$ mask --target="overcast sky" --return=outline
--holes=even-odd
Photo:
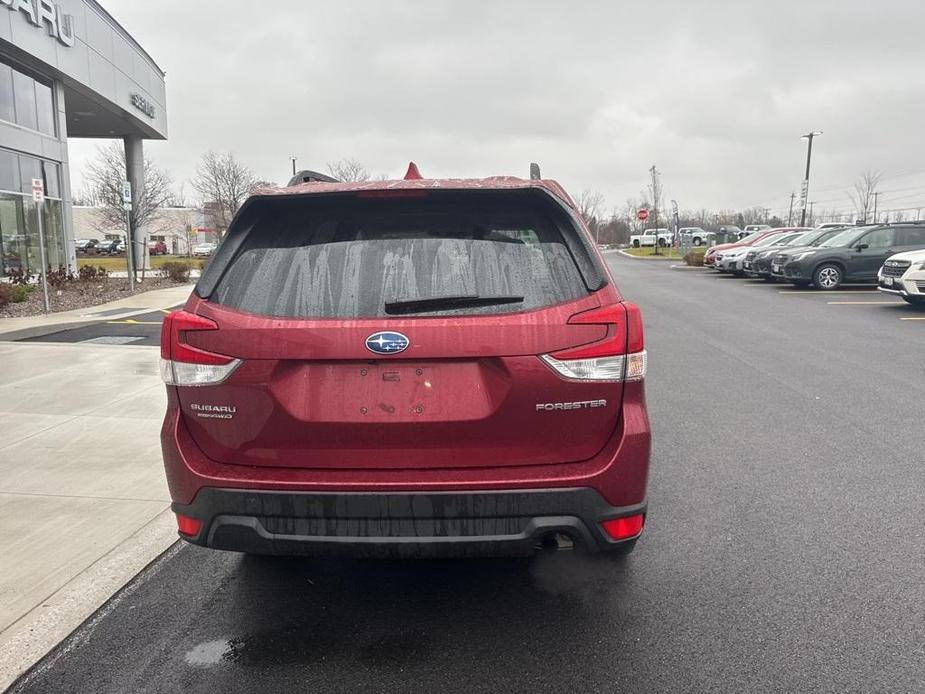
[[[821,208],[851,208],[846,192],[865,168],[883,170],[881,208],[925,206],[925,164],[919,156],[925,140],[925,2],[918,0],[691,1],[493,2],[434,0],[359,2],[218,0],[102,0],[106,7],[167,72],[169,141],[147,143],[149,155],[179,182],[192,178],[199,155],[206,150],[233,151],[263,179],[285,183],[293,155],[301,168],[324,169],[326,163],[346,156],[361,160],[371,172],[400,177],[413,159],[426,177],[527,175],[529,161],[540,162],[545,177],[556,178],[575,194],[588,187],[604,193],[609,209],[640,193],[653,163],[661,170],[667,199],[677,199],[682,208],[786,207],[791,190],[798,191],[805,159],[804,131],[825,131],[814,147],[811,199]],[[79,189],[80,170],[97,143],[72,139],[73,176]]]

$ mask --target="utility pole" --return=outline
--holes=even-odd
[[[810,202],[809,204],[810,212],[809,214],[811,226],[815,226],[814,221],[814,202]],[[804,211],[804,216],[805,214],[805,209]]]
[[[794,203],[796,197],[796,193],[792,191],[790,198],[790,203],[788,217],[788,227],[792,226],[793,209]]]
[[[813,131],[801,136],[801,139],[808,139],[808,145],[805,175],[802,186],[802,193],[801,197],[802,201],[801,226],[806,226],[806,207],[808,196],[808,190],[810,174],[810,169],[813,139],[823,134],[821,131]]]
[[[658,218],[659,208],[658,210],[660,192],[658,180],[659,173],[654,163],[649,170],[652,178],[652,182],[651,186],[653,201],[653,210],[655,234],[653,255],[660,255],[659,251]]]
[[[878,223],[878,206],[879,196],[882,194],[879,192],[873,192],[874,202],[874,216],[873,223],[876,224]]]
[[[297,172],[296,169],[296,161],[297,161],[296,157],[290,157],[292,166],[292,175],[295,176]]]

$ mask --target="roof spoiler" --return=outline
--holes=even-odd
[[[287,187],[311,182],[334,183],[339,183],[339,180],[328,175],[309,170],[303,170],[298,172],[291,178],[287,184]]]

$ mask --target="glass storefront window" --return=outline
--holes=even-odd
[[[54,136],[56,132],[56,114],[54,106],[53,90],[51,86],[0,62],[0,120],[8,121],[45,134]]]
[[[14,112],[13,83],[12,80],[12,69],[8,66],[0,63],[0,119],[13,123],[15,117]]]
[[[11,191],[19,190],[21,181],[19,167],[19,159],[17,155],[11,152],[4,150],[0,150],[0,190]]]
[[[0,192],[0,208],[0,275],[6,275],[12,270],[23,270],[35,275],[41,270],[41,263],[37,219],[37,204],[31,199],[31,182],[33,178],[44,178],[46,191],[43,219],[47,264],[53,269],[67,265],[68,253],[64,232],[62,202],[59,198],[61,193],[60,164],[0,149]]]
[[[19,195],[0,194],[0,254],[2,254],[2,271],[5,276],[12,270],[24,269],[28,267],[28,252],[23,215],[23,197]]]
[[[13,77],[16,123],[32,130],[37,130],[38,122],[37,123],[35,88],[35,81],[30,77],[20,72],[13,70]]]
[[[46,251],[46,260],[49,268],[55,269],[62,267],[67,267],[67,256],[63,226],[63,219],[61,211],[62,205],[60,201],[46,199],[44,204],[43,227],[43,233],[45,237]]]
[[[37,129],[41,132],[48,135],[55,135],[55,116],[53,99],[51,87],[38,81],[34,81],[37,116]]]
[[[56,198],[61,197],[60,191],[59,174],[60,168],[58,164],[52,162],[44,161],[42,164],[45,183],[45,188],[46,196]]]
[[[38,159],[20,154],[19,161],[20,159],[21,184],[20,191],[31,195],[31,182],[33,178],[42,178],[42,162]]]
[[[23,270],[37,275],[41,267],[41,258],[37,220],[37,204],[25,196],[10,194],[0,194],[0,258],[2,258],[2,274],[7,274],[12,270]],[[67,250],[64,237],[61,200],[45,200],[43,218],[47,265],[53,269],[67,265]]]

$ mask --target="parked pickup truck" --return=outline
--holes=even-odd
[[[647,229],[642,234],[630,235],[630,244],[636,248],[656,245],[656,238],[659,247],[667,247],[672,243],[673,235],[669,229],[665,228]]]
[[[682,240],[682,244],[686,241],[694,246],[708,245],[715,237],[715,233],[706,231],[699,227],[683,227],[679,229],[679,235]]]

